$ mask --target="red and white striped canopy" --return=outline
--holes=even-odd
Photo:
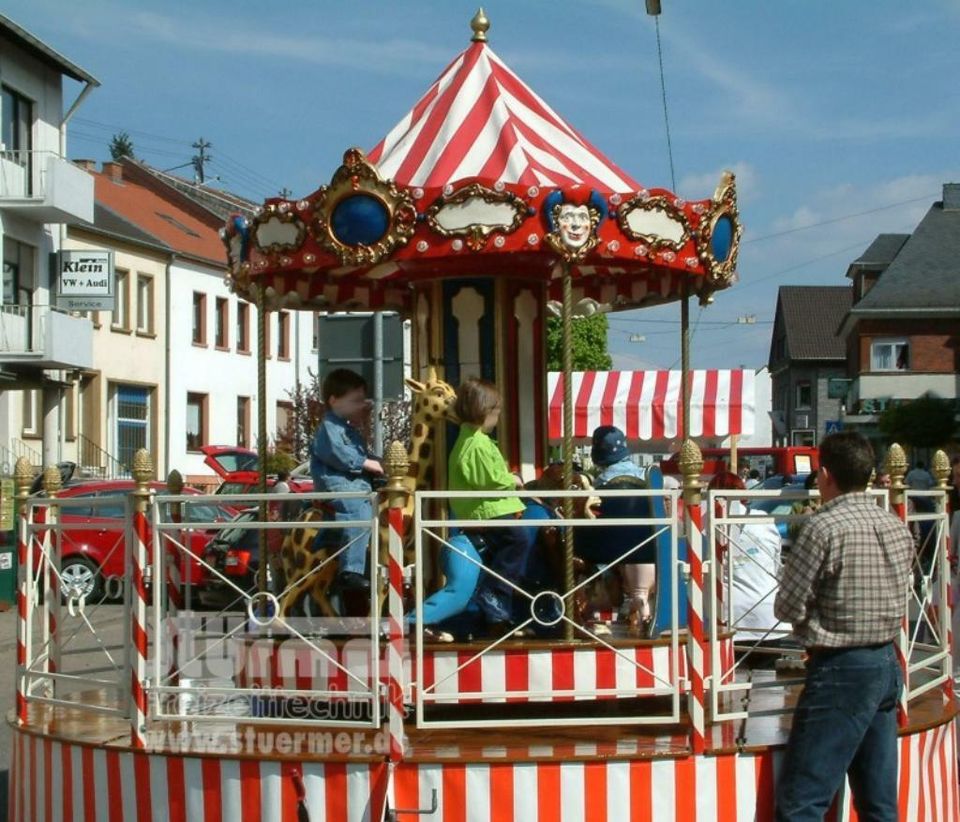
[[[615,425],[625,432],[628,439],[652,440],[677,438],[680,434],[679,423],[682,413],[682,371],[652,371],[575,372],[571,375],[574,412],[573,430],[575,439],[590,438],[594,429],[601,425]],[[722,437],[732,434],[749,434],[753,432],[755,405],[753,370],[716,369],[691,371],[690,414],[689,437]],[[563,408],[564,380],[561,372],[550,372],[548,376],[549,419],[548,436],[552,441],[563,437]]]
[[[581,182],[604,192],[633,192],[641,186],[592,146],[512,72],[484,42],[474,42],[451,63],[413,108],[367,156],[382,176],[408,186],[437,187],[473,176],[487,181],[542,186],[565,186]]]

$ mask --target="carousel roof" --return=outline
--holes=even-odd
[[[474,42],[454,60],[404,118],[367,154],[382,176],[408,186],[439,187],[467,178],[480,178],[491,184],[499,182],[552,187],[584,184],[607,193],[639,190],[640,185],[605,157],[537,95],[493,52],[484,39]]]
[[[349,149],[329,184],[300,199],[270,198],[252,221],[238,214],[229,218],[222,234],[230,265],[228,283],[240,295],[254,299],[262,286],[267,308],[302,307],[329,310],[411,309],[415,285],[447,276],[494,276],[544,284],[550,300],[562,298],[562,270],[571,271],[574,301],[587,313],[602,308],[629,308],[677,299],[685,289],[703,300],[734,282],[740,232],[733,175],[724,173],[712,198],[687,202],[666,189],[644,188],[601,154],[506,67],[485,42],[489,23],[480,11],[473,21],[473,42],[448,66],[401,122],[366,156],[358,149]]]

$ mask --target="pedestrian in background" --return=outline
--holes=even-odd
[[[779,619],[790,622],[808,653],[805,687],[798,700],[776,791],[776,819],[782,821],[821,820],[847,774],[859,818],[878,822],[897,820],[897,702],[903,679],[893,645],[905,610],[914,545],[910,532],[896,516],[882,510],[866,492],[875,459],[869,442],[857,432],[842,432],[825,437],[820,446],[820,465],[817,482],[823,504],[804,525],[785,563],[774,610]]]

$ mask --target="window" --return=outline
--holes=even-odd
[[[796,408],[801,409],[808,409],[812,407],[812,387],[810,381],[801,381],[796,384]]]
[[[282,311],[278,313],[278,346],[277,353],[278,359],[287,360],[290,358],[290,346],[289,331],[290,327],[289,318],[289,312]]]
[[[237,351],[241,353],[249,353],[250,349],[249,322],[249,304],[240,301],[237,306]]]
[[[186,424],[186,451],[198,451],[201,446],[207,444],[207,395],[196,393],[187,393]]]
[[[147,387],[132,385],[117,384],[114,391],[115,415],[116,426],[115,431],[116,452],[117,458],[123,466],[132,467],[134,454],[141,448],[147,448],[149,440],[150,391]]]
[[[315,352],[319,351],[320,343],[321,316],[319,312],[313,312],[312,319],[312,351]]]
[[[65,420],[64,424],[65,438],[69,441],[74,441],[76,438],[76,399],[77,383],[73,383],[64,389],[64,414]]]
[[[3,250],[3,289],[2,298],[3,304],[17,304],[27,306],[32,304],[34,282],[36,251],[34,247],[17,241],[8,236],[2,240]]]
[[[0,90],[0,141],[3,151],[3,159],[22,168],[22,173],[11,174],[12,169],[8,169],[6,182],[9,193],[29,197],[32,193],[32,168],[30,151],[32,146],[33,107],[31,101],[4,85]]]
[[[41,432],[40,423],[40,391],[36,389],[25,389],[23,392],[23,435],[26,437],[40,436]]]
[[[227,349],[229,345],[228,316],[228,300],[225,298],[216,298],[215,309],[215,346],[220,349]]]
[[[276,430],[279,436],[285,436],[290,433],[294,421],[293,404],[287,401],[278,401],[276,405]]]
[[[811,429],[801,429],[791,431],[791,446],[801,446],[814,447],[816,444],[815,432]]]
[[[902,371],[909,370],[909,342],[905,339],[881,339],[872,341],[871,350],[871,371]]]
[[[237,396],[237,428],[236,443],[238,447],[249,447],[250,439],[250,397]]]
[[[116,282],[115,291],[116,301],[111,328],[118,331],[126,332],[130,331],[129,303],[130,299],[130,281],[129,272],[117,269],[116,274]]]
[[[152,276],[137,274],[137,322],[136,329],[138,334],[149,335],[154,334],[154,285]]]
[[[193,299],[192,338],[193,344],[206,346],[206,295],[198,292],[193,292]]]

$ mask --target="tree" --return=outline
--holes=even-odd
[[[277,449],[290,453],[298,462],[309,458],[309,446],[315,431],[323,417],[324,406],[321,400],[322,383],[318,374],[308,368],[308,381],[297,385],[294,390],[286,392],[293,407],[285,430],[279,430],[276,435]],[[382,440],[385,449],[393,440],[398,440],[409,450],[412,404],[409,400],[385,401],[381,412]]]
[[[128,133],[124,131],[113,136],[110,143],[109,150],[113,161],[118,161],[124,157],[134,158],[134,145]]]
[[[588,317],[574,319],[572,325],[572,362],[574,371],[602,371],[611,369],[612,359],[607,348],[608,321],[606,314],[598,313]],[[561,371],[563,367],[562,326],[562,318],[550,317],[547,322],[547,366],[549,371]]]
[[[942,399],[930,392],[912,401],[888,406],[879,419],[879,428],[888,441],[915,448],[933,448],[947,445],[951,442],[957,429],[956,418],[956,406],[953,400]]]

